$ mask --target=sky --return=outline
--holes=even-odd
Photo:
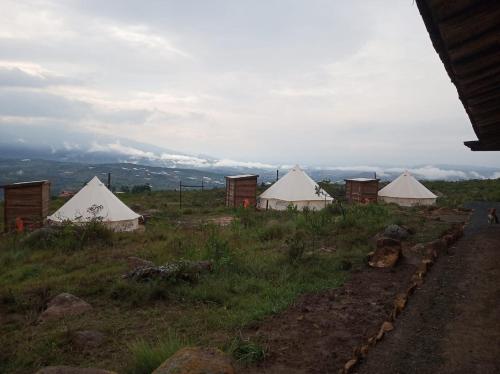
[[[222,1],[116,0],[48,1],[0,0],[0,135],[2,127],[37,133],[41,142],[53,139],[70,144],[64,136],[83,134],[95,138],[98,145],[120,144],[118,139],[128,139],[190,154],[203,154],[233,160],[274,164],[343,165],[389,165],[452,164],[500,166],[499,152],[474,153],[464,146],[463,141],[476,139],[468,118],[438,56],[434,50],[417,8],[412,0],[351,1],[321,0],[228,0]],[[117,140],[107,143],[98,142],[104,137]]]

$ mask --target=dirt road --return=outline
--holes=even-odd
[[[495,205],[500,212],[500,204],[482,203],[475,203],[468,206],[474,209],[474,213],[463,238],[451,249],[449,254],[441,257],[428,275],[424,284],[411,298],[408,306],[395,323],[395,330],[391,333],[369,353],[366,361],[359,365],[356,372],[360,374],[375,373],[447,373],[480,374],[500,373],[500,225],[490,226],[486,224],[487,208]]]

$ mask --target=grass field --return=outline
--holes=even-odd
[[[390,223],[404,224],[416,230],[413,241],[432,240],[448,227],[446,223],[426,220],[424,208],[402,209],[393,205],[345,206],[345,217],[337,205],[320,212],[259,212],[224,208],[224,190],[189,191],[183,195],[184,207],[179,209],[177,192],[170,191],[119,195],[127,204],[138,212],[151,216],[144,231],[129,233],[102,233],[83,242],[70,230],[61,238],[50,241],[28,241],[17,235],[0,236],[0,373],[30,373],[42,366],[59,364],[100,367],[125,373],[148,373],[179,348],[186,345],[217,346],[243,361],[259,360],[265,352],[259,342],[246,342],[239,339],[239,331],[271,314],[280,312],[294,301],[298,295],[339,286],[349,275],[350,269],[362,266],[367,253],[372,249],[369,239]],[[137,256],[161,264],[181,259],[214,261],[214,270],[193,281],[178,281],[141,283],[121,278],[127,270],[128,256]],[[500,181],[446,183],[434,182],[431,187],[443,194],[440,203],[454,207],[469,198],[499,200]],[[62,292],[70,292],[93,305],[93,312],[55,322],[38,323],[37,319],[48,299]],[[79,330],[98,330],[106,334],[106,342],[98,349],[77,350],[71,343],[72,333]],[[222,217],[233,217],[229,225],[222,227],[213,220]],[[64,202],[57,199],[52,201],[52,211]],[[473,195],[464,192],[464,188],[475,190]]]

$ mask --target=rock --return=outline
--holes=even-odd
[[[392,323],[388,322],[384,322],[384,323],[379,330],[375,338],[376,341],[380,341],[384,336],[386,332],[390,331],[394,328],[393,327],[388,330],[385,329],[387,328],[385,325],[386,323],[391,325],[392,327]]]
[[[383,268],[394,267],[401,256],[402,249],[400,241],[394,239],[386,238],[381,238],[377,243],[377,248],[374,252],[369,261],[369,265],[372,267]]]
[[[455,241],[456,240],[455,236],[451,234],[446,234],[448,235],[444,235],[442,239],[446,242],[446,245],[447,247],[452,245]]]
[[[75,296],[68,293],[61,293],[55,297],[48,303],[47,308],[40,316],[39,320],[44,321],[54,319],[59,319],[68,316],[72,316],[81,314],[86,312],[92,309],[92,306],[83,300]]]
[[[229,357],[221,351],[217,349],[209,348],[187,347],[178,351],[153,372],[153,374],[234,374],[235,372]]]
[[[396,225],[397,224],[394,224],[387,226],[384,231],[384,236],[395,239],[402,240],[406,239],[410,234],[408,229],[402,226]]]
[[[403,311],[403,310],[406,306],[408,298],[407,294],[403,293],[398,293],[400,294],[397,294],[395,299],[394,302],[394,309],[395,315],[397,315],[401,312]]]
[[[442,239],[438,239],[429,243],[430,248],[431,248],[439,254],[441,251],[446,249],[446,245],[447,245],[446,241]]]
[[[213,266],[211,261],[191,261],[181,260],[179,261],[173,262],[160,266],[141,267],[131,271],[124,275],[123,278],[130,278],[139,281],[147,281],[155,279],[170,280],[174,280],[179,279],[187,281],[195,281],[201,273],[211,271]]]
[[[355,367],[359,360],[354,358],[350,360],[344,365],[344,373],[349,373]]]
[[[104,334],[98,331],[92,330],[84,330],[82,331],[78,331],[74,333],[71,340],[74,346],[82,350],[92,348],[96,348],[103,344],[106,338]]]
[[[393,238],[383,237],[382,237],[377,240],[376,245],[377,248],[382,248],[388,246],[401,246],[401,241]]]
[[[134,270],[139,268],[156,266],[155,265],[152,261],[147,260],[137,257],[132,256],[127,258],[129,270]]]
[[[118,374],[115,372],[102,369],[94,368],[84,368],[65,366],[49,366],[39,370],[34,374]]]

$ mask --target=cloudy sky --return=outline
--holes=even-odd
[[[192,154],[206,154],[235,160],[271,163],[330,165],[386,164],[408,165],[441,163],[500,166],[499,153],[472,153],[463,144],[463,140],[474,140],[475,136],[457,94],[432,46],[416,6],[412,0],[350,1],[314,0],[197,0],[135,0],[60,0],[0,0],[0,128],[15,128],[62,137],[82,133],[95,137],[107,136],[133,140]]]

